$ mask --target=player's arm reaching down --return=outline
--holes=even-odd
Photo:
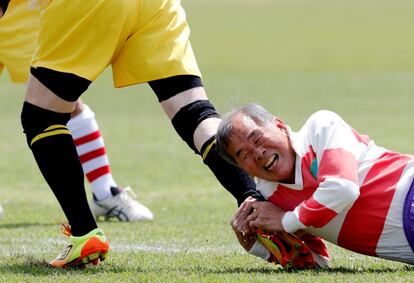
[[[231,221],[231,225],[236,236],[239,242],[246,251],[271,263],[278,264],[285,268],[328,268],[330,259],[328,251],[323,241],[319,238],[307,233],[300,231],[295,234],[283,232],[271,235],[252,229],[249,223],[248,217],[251,213],[253,208],[251,205],[257,201],[250,197],[244,201],[236,212]]]

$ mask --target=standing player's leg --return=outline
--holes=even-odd
[[[82,166],[90,183],[95,198],[91,208],[95,216],[116,217],[122,221],[132,221],[149,220],[153,218],[151,211],[133,198],[133,192],[128,188],[119,188],[113,180],[105,150],[104,142],[95,119],[95,113],[80,100],[76,104],[75,109],[67,126],[75,139],[76,147],[81,156]],[[27,83],[31,58],[35,45],[38,30],[41,11],[46,8],[47,1],[34,1],[33,5],[29,5],[24,1],[18,1],[10,4],[7,15],[0,22],[0,75],[4,66],[7,68],[13,83]],[[14,33],[20,36],[14,37]]]
[[[111,172],[109,160],[106,151],[106,147],[93,111],[79,98],[75,105],[75,108],[67,125],[71,133],[75,143],[76,149],[80,159],[84,173],[92,189],[93,195],[93,200],[91,204],[91,208],[93,213],[97,218],[101,216],[105,218],[115,217],[122,221],[130,221],[153,220],[153,215],[150,210],[135,199],[133,193],[130,188],[120,188],[115,181]]]
[[[75,107],[75,103],[92,82],[97,78],[118,54],[129,35],[129,29],[136,19],[136,1],[114,1],[72,0],[70,1],[51,1],[41,15],[40,26],[31,68],[31,73],[22,112],[22,124],[30,147],[42,173],[58,200],[72,228],[71,244],[67,247],[70,252],[66,257],[52,261],[52,265],[59,266],[71,264],[82,264],[85,260],[94,263],[97,257],[103,257],[107,254],[108,245],[102,230],[98,229],[94,218],[88,204],[84,187],[83,171],[72,136],[66,126]]]
[[[263,201],[263,198],[255,188],[255,183],[244,171],[223,160],[216,150],[215,141],[215,135],[219,124],[221,120],[214,106],[209,102],[201,81],[200,77],[191,75],[182,75],[149,82],[158,99],[177,132],[195,153],[201,155],[205,164],[209,167],[219,181],[237,200],[240,205],[249,195]]]
[[[65,233],[70,236],[71,243],[65,249],[55,260],[51,261],[51,265],[58,267],[63,267],[91,262],[96,263],[105,258],[109,248],[108,243],[102,230],[98,229],[94,218],[89,207],[84,187],[84,181],[83,172],[72,137],[66,126],[76,101],[82,92],[88,87],[91,82],[71,74],[63,73],[44,68],[32,68],[21,116],[22,125],[28,142],[40,170],[53,192],[64,212],[72,229]],[[59,82],[57,85],[52,82]]]

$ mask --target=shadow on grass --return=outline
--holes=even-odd
[[[187,273],[206,274],[265,274],[269,275],[276,274],[307,274],[311,275],[324,274],[353,274],[357,275],[370,274],[378,274],[406,272],[414,272],[414,266],[406,265],[400,268],[366,268],[360,267],[356,268],[348,267],[338,267],[322,270],[302,270],[286,269],[270,267],[248,267],[216,268],[201,267],[199,266],[165,267],[153,266],[155,267],[123,266],[110,262],[106,262],[98,266],[92,266],[82,269],[78,268],[60,269],[54,268],[48,265],[46,261],[33,258],[35,257],[20,256],[15,257],[16,263],[0,264],[0,274],[24,274],[38,276],[59,275],[67,275],[71,273],[90,274],[99,274],[103,272],[107,274],[128,273],[169,273],[178,271]]]
[[[336,274],[334,273],[343,274],[372,274],[391,273],[395,273],[403,271],[414,271],[414,266],[405,265],[401,268],[364,268],[360,267],[356,268],[348,267],[337,267],[326,269],[303,270],[293,269],[271,268],[262,267],[258,268],[241,267],[215,271],[214,273],[247,273],[276,274],[288,274],[303,273],[326,274]]]
[[[21,255],[14,257],[16,263],[0,264],[0,274],[22,274],[38,276],[43,276],[54,275],[59,274],[66,275],[71,272],[89,274],[93,274],[102,272],[103,270],[107,271],[104,265],[93,267],[87,267],[83,269],[79,268],[69,268],[67,269],[55,268],[49,265],[47,261],[38,259],[31,256],[24,256]]]

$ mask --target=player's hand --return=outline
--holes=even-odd
[[[249,214],[252,212],[252,206],[257,200],[249,196],[241,205],[236,212],[232,219],[230,223],[237,238],[240,243],[246,251],[249,251],[257,240],[256,231],[250,227],[248,219]]]
[[[273,234],[281,232],[285,232],[282,223],[282,218],[286,212],[277,206],[270,202],[256,202],[252,204],[254,212],[249,215],[247,220],[249,221],[249,226],[254,230],[261,230],[269,234]]]

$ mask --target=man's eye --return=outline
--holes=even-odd
[[[262,134],[260,134],[255,141],[256,146],[257,145],[261,144],[262,140]]]

